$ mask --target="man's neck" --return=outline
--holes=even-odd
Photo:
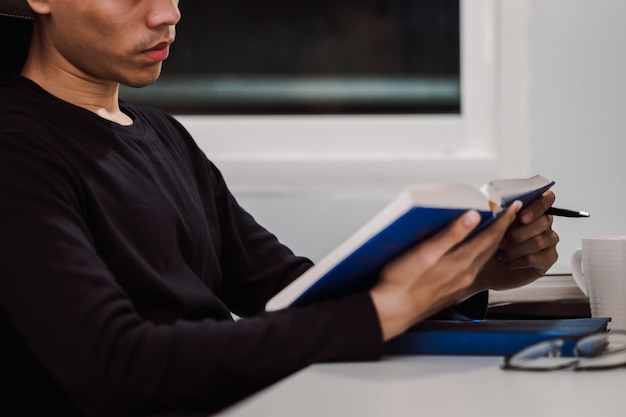
[[[133,123],[132,119],[119,108],[119,83],[94,80],[77,75],[51,64],[47,64],[43,60],[29,56],[21,75],[36,83],[42,88],[56,97],[72,104],[90,111],[105,119],[112,121],[121,125],[129,125]]]

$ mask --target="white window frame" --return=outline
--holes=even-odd
[[[495,137],[507,127],[497,124],[496,104],[501,83],[497,69],[502,63],[497,53],[496,36],[501,15],[517,16],[525,1],[513,1],[511,6],[504,7],[495,0],[461,0],[461,79],[462,115],[456,115],[244,116],[177,116],[206,154],[222,171],[231,189],[236,192],[259,192],[372,189],[395,191],[409,183],[440,181],[462,181],[477,184],[507,174],[516,176],[525,174],[524,145],[518,142],[524,135],[517,132],[509,142],[499,142]],[[523,91],[524,85],[519,85],[516,90]],[[498,106],[506,105],[500,100]]]

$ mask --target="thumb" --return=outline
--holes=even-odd
[[[431,261],[428,263],[435,263],[448,252],[466,239],[479,223],[481,218],[477,211],[471,210],[466,212],[441,231],[430,238],[422,242],[414,251],[420,254]]]
[[[516,200],[509,206],[506,210],[491,226],[488,230],[495,234],[500,234],[502,238],[510,226],[514,221],[517,215],[520,211],[523,205],[522,201]]]

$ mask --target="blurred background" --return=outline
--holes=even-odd
[[[332,0],[267,0],[216,0],[209,2],[181,2],[183,18],[161,81],[142,90],[123,89],[123,97],[172,111],[191,132],[208,157],[219,166],[241,204],[294,251],[317,261],[351,234],[409,183],[464,181],[477,186],[494,178],[529,176],[537,173],[556,181],[557,206],[591,212],[590,219],[555,219],[555,227],[561,236],[560,259],[550,272],[569,273],[569,259],[583,236],[626,233],[626,225],[621,210],[626,204],[621,182],[626,175],[626,81],[626,56],[621,42],[626,38],[626,2],[615,0]]]

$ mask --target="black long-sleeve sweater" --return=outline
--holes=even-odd
[[[186,131],[172,118],[155,110],[122,104],[123,111],[133,119],[133,126],[121,126],[54,97],[27,79],[21,78],[0,90],[0,319],[3,408],[15,404],[23,415],[124,415],[171,409],[215,410],[314,362],[342,360],[373,360],[382,354],[381,332],[373,304],[367,292],[306,307],[266,313],[262,310],[266,300],[309,267],[310,261],[296,256],[238,205],[215,167],[197,147]],[[231,311],[245,318],[233,322]]]

